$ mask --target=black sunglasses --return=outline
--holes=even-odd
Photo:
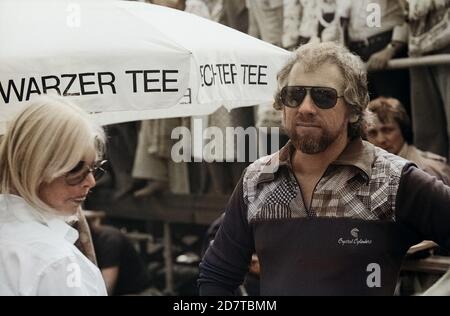
[[[107,172],[102,168],[106,165],[107,161],[103,160],[104,161],[99,161],[95,162],[92,166],[87,166],[85,161],[81,161],[77,164],[75,168],[74,168],[65,175],[65,180],[67,184],[71,186],[75,186],[80,184],[85,180],[87,176],[91,173],[93,174],[95,180],[97,181]]]
[[[279,95],[280,102],[284,105],[291,108],[296,108],[300,106],[308,93],[309,93],[314,103],[318,108],[323,109],[330,109],[334,107],[337,103],[338,98],[340,98],[343,96],[339,96],[337,90],[333,88],[327,87],[305,86],[284,86]]]

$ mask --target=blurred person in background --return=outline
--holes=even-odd
[[[414,137],[414,142],[420,149],[430,151],[450,159],[450,63],[431,66],[410,67],[411,83],[411,108]],[[450,54],[450,0],[398,0],[404,10],[407,21],[405,27],[407,31],[403,40],[408,46],[409,56],[414,57]]]
[[[310,42],[335,41],[343,43],[343,34],[340,25],[339,17],[336,13],[337,9],[337,0],[284,0],[284,7],[283,36],[283,47],[289,50],[292,50],[303,44]]]
[[[381,97],[370,102],[365,116],[366,124],[365,129],[367,140],[373,144],[386,150],[391,153],[413,162],[421,169],[443,181],[446,185],[450,185],[450,168],[447,164],[446,158],[430,152],[425,152],[420,150],[412,144],[412,126],[408,115],[405,109],[398,99]]]
[[[346,44],[351,51],[361,57],[366,64],[368,69],[368,83],[370,98],[373,99],[382,96],[394,97],[398,99],[406,106],[410,106],[410,80],[408,70],[401,69],[391,70],[384,70],[389,60],[393,58],[407,57],[407,48],[404,39],[406,32],[404,25],[404,14],[402,8],[396,0],[360,0],[356,1],[346,0],[338,0],[338,15],[342,25]]]
[[[181,126],[190,127],[190,118],[169,118],[171,119],[148,120],[142,122],[138,138],[138,143],[132,173],[133,178],[138,179],[145,180],[146,184],[141,189],[134,191],[133,195],[137,198],[145,198],[168,191],[175,194],[189,194],[191,190],[189,179],[189,171],[188,164],[184,162],[178,163],[173,162],[171,158],[171,150],[176,141],[171,138],[172,130]],[[164,6],[175,9],[198,15],[206,18],[210,17],[208,9],[205,3],[199,0],[148,0],[147,2],[152,4]]]

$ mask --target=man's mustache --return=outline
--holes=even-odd
[[[316,116],[312,116],[308,115],[309,116],[303,115],[298,115],[294,121],[295,125],[302,125],[304,124],[309,125],[313,125],[322,126],[321,122],[320,121]]]

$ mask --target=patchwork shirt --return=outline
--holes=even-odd
[[[246,274],[252,253],[257,252],[261,267],[261,295],[392,295],[405,253],[413,245],[425,239],[434,240],[445,247],[450,247],[450,188],[417,168],[411,163],[359,139],[355,139],[349,143],[341,155],[328,168],[315,187],[310,205],[305,204],[291,164],[291,157],[295,150],[291,142],[274,155],[262,158],[247,168],[226,209],[224,221],[200,266],[199,289],[202,295],[220,295],[231,294]]]

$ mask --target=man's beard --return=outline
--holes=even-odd
[[[317,154],[325,151],[330,145],[336,141],[345,128],[344,124],[341,124],[340,128],[336,131],[331,131],[327,129],[322,126],[320,128],[320,133],[303,133],[299,135],[297,131],[296,120],[291,124],[290,128],[286,128],[289,137],[292,143],[296,149],[306,154]],[[303,122],[313,123],[309,120],[305,120]]]

